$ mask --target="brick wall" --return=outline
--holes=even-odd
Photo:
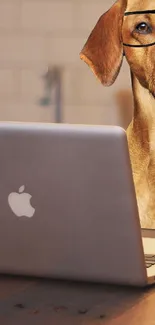
[[[102,13],[109,8],[114,1],[110,0],[0,0],[0,120],[41,121],[45,121],[49,122],[54,121],[54,110],[52,106],[46,107],[40,106],[39,101],[44,93],[44,84],[41,76],[48,65],[60,65],[63,69],[63,122],[73,123],[121,124],[115,102],[115,94],[119,89],[130,87],[128,64],[124,63],[119,77],[114,86],[107,88],[102,87],[85,64],[79,58],[79,53],[85,42],[88,35]]]

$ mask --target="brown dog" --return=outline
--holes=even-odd
[[[120,70],[124,54],[130,66],[134,101],[134,117],[127,131],[128,141],[134,180],[141,222],[141,227],[151,228],[155,228],[155,14],[151,11],[155,9],[155,0],[118,0],[109,11],[102,15],[87,41],[80,55],[81,59],[85,61],[91,68],[103,85],[110,86],[115,80]],[[141,11],[148,11],[142,13]]]

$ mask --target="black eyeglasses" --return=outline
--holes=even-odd
[[[144,11],[137,11],[129,12],[125,12],[124,16],[138,15],[141,14],[155,14],[155,10],[146,10]],[[123,43],[124,46],[137,48],[146,47],[147,47],[155,45],[155,42],[153,42],[151,43],[138,45],[132,44]]]

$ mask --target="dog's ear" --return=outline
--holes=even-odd
[[[95,74],[105,86],[110,86],[116,79],[121,67],[123,59],[123,46],[121,36],[122,32],[122,26],[124,13],[126,6],[126,0],[118,0],[111,8],[111,9],[102,15],[89,37],[83,49],[80,54],[80,58],[88,64]]]

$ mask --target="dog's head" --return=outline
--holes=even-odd
[[[105,86],[110,86],[116,80],[122,64],[123,59],[123,55],[125,55],[132,72],[137,78],[143,87],[147,88],[155,98],[155,14],[151,10],[155,9],[155,4],[154,0],[117,0],[108,12],[102,15],[89,37],[83,49],[80,54],[81,59],[85,61],[91,68],[95,74]]]

